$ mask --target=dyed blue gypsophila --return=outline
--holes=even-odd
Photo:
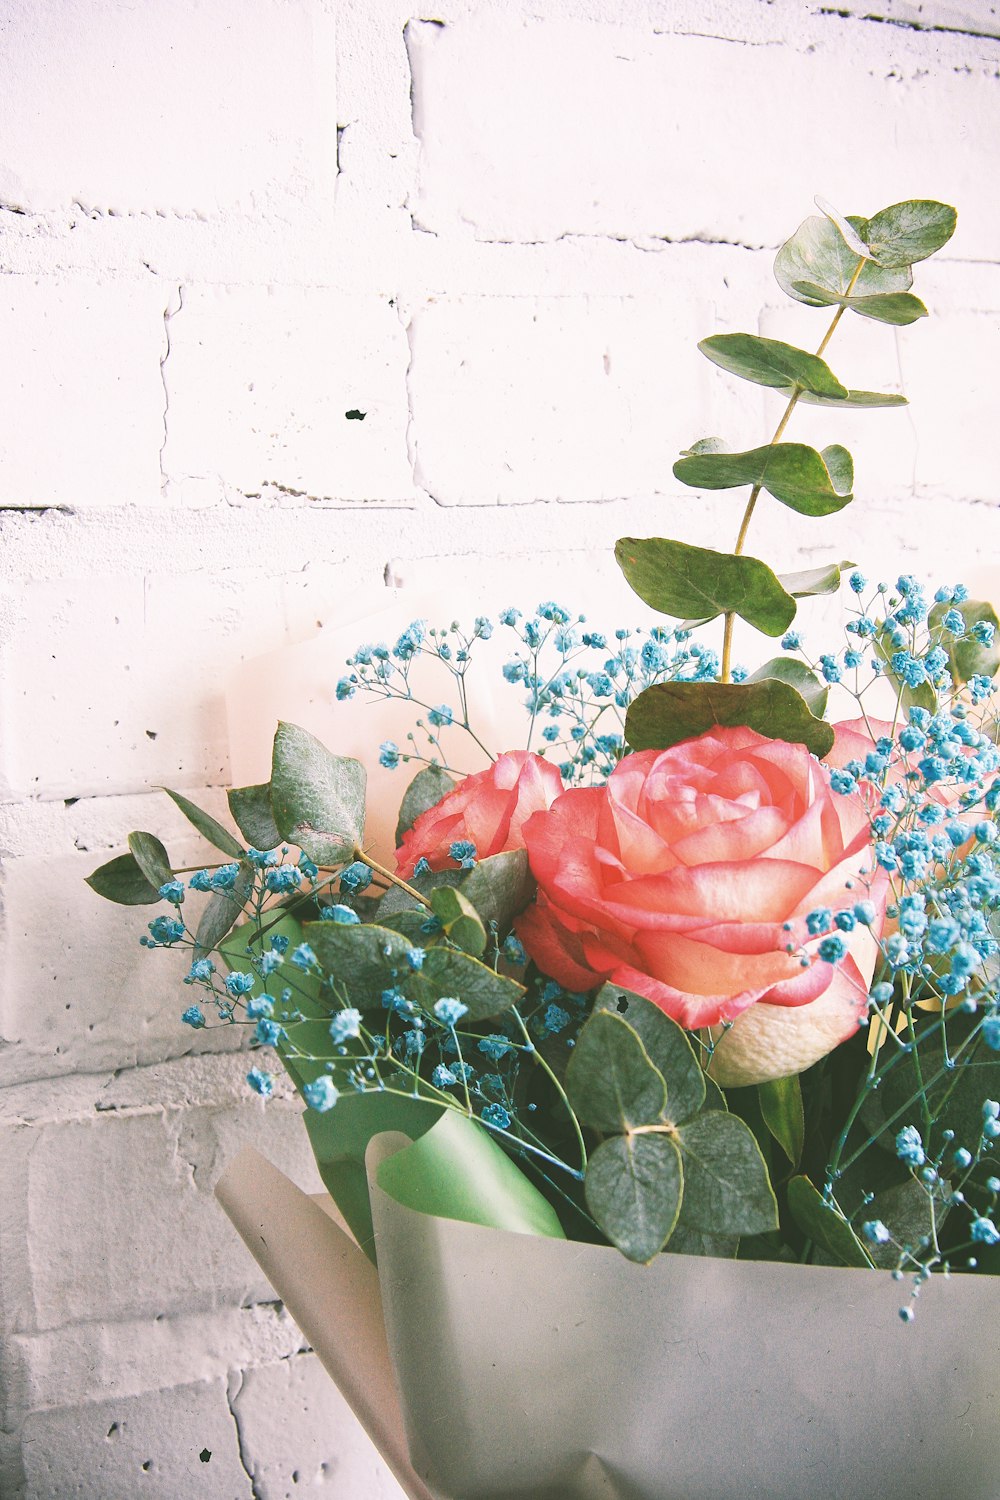
[[[247,994],[253,989],[255,982],[254,974],[243,971],[234,971],[226,976],[225,983],[225,989],[231,997],[237,998]]]
[[[449,857],[461,865],[461,869],[471,869],[475,866],[477,853],[476,845],[468,840],[459,840],[452,843],[449,847]]]
[[[231,862],[219,867],[211,877],[210,883],[212,891],[228,891],[234,888],[239,871],[239,865],[235,862]]]
[[[972,634],[978,643],[988,648],[993,645],[995,634],[995,627],[990,621],[977,621],[972,628]]]
[[[381,743],[379,747],[379,764],[387,769],[396,769],[400,763],[400,753],[399,748],[391,739]]]
[[[853,912],[844,910],[837,913],[834,920],[837,928],[843,932],[849,932],[853,931],[856,925],[856,919]]]
[[[188,883],[189,888],[201,892],[209,892],[212,888],[212,879],[211,874],[207,869],[203,869],[193,874]]]
[[[896,675],[910,688],[916,688],[927,680],[927,673],[924,663],[907,651],[896,651],[891,658],[892,668]]]
[[[271,1096],[273,1092],[273,1075],[254,1067],[246,1074],[246,1080],[252,1090],[265,1099]]]
[[[908,1166],[915,1168],[923,1166],[926,1161],[926,1157],[920,1133],[914,1126],[905,1126],[898,1133],[896,1137],[896,1156]]]
[[[372,882],[372,871],[363,861],[355,861],[342,870],[339,877],[341,889],[357,894],[366,889]]]
[[[507,1130],[511,1122],[511,1116],[507,1109],[497,1103],[490,1103],[485,1106],[481,1113],[481,1119],[487,1125],[503,1130]]]
[[[500,624],[510,627],[514,627],[522,617],[522,611],[513,607],[508,607],[501,611],[499,615]]]
[[[182,904],[185,898],[185,887],[183,881],[172,879],[159,887],[158,894],[160,898],[176,906]]]
[[[161,916],[154,919],[147,927],[151,937],[139,939],[141,944],[148,947],[163,946],[170,946],[175,942],[180,941],[185,935],[185,928],[183,922],[165,916]]]
[[[848,582],[851,589],[858,594],[862,593],[868,586],[868,581],[860,571],[856,570],[850,574]]]
[[[816,936],[828,931],[833,924],[833,914],[829,908],[819,908],[806,915],[806,927],[810,935]]]
[[[559,739],[560,733],[559,725],[554,724],[545,726],[542,730],[542,738],[548,742],[552,743]]]
[[[257,1041],[264,1045],[273,1047],[277,1045],[284,1033],[284,1028],[278,1023],[271,1019],[261,1018],[257,1023],[255,1029],[255,1036]]]
[[[433,1008],[434,1014],[441,1023],[449,1027],[454,1027],[460,1019],[468,1013],[468,1007],[456,997],[443,996],[436,1001]]]
[[[205,1018],[200,1008],[196,1006],[191,1006],[184,1011],[181,1017],[183,1023],[195,1029],[200,1029],[205,1027],[206,1023]]]
[[[330,921],[342,925],[355,925],[360,923],[360,916],[351,908],[342,904],[334,904],[321,907],[319,920]]]
[[[280,954],[285,954],[289,946],[289,939],[286,935],[278,934],[271,937],[270,944],[271,949]]]
[[[490,639],[494,628],[492,622],[488,617],[482,616],[477,616],[474,623],[474,635],[479,638],[486,640]]]
[[[848,946],[844,938],[839,934],[833,934],[823,939],[818,946],[818,955],[821,960],[831,964],[835,964],[841,961],[848,951]]]
[[[993,1015],[985,1019],[982,1025],[981,1035],[984,1042],[991,1050],[1000,1051],[1000,1016]]]
[[[335,694],[337,701],[343,701],[351,698],[355,695],[358,679],[355,673],[341,677],[336,683]]]
[[[297,890],[301,885],[302,877],[298,868],[290,865],[284,865],[273,868],[267,869],[264,878],[265,888],[272,893],[287,893]]]
[[[891,1001],[893,994],[893,985],[885,980],[873,986],[870,994],[870,998],[873,1003],[878,1006],[883,1006],[887,1004]]]
[[[528,667],[523,661],[516,659],[505,664],[502,669],[502,674],[506,681],[515,684],[524,680],[528,675]]]
[[[900,746],[907,752],[913,752],[921,750],[926,745],[926,735],[918,726],[910,724],[904,727],[898,737]]]
[[[973,1160],[972,1155],[965,1147],[960,1147],[955,1150],[953,1157],[954,1164],[959,1170],[963,1170],[969,1167]]]
[[[890,1241],[891,1235],[886,1225],[880,1220],[871,1220],[862,1224],[862,1233],[869,1242],[876,1245],[884,1245]]]
[[[211,977],[215,972],[215,966],[211,959],[203,957],[193,961],[188,974],[184,979],[184,984],[201,983],[207,983],[211,981]]]
[[[831,684],[839,682],[842,674],[840,665],[833,655],[826,654],[820,656],[819,663],[822,675],[825,681]]]
[[[334,1015],[329,1025],[329,1033],[334,1043],[340,1045],[350,1039],[360,1037],[361,1012],[354,1008],[346,1008]]]
[[[428,712],[428,719],[431,725],[438,727],[450,726],[454,721],[454,712],[448,705],[442,704],[434,707]]]
[[[423,967],[426,955],[425,950],[417,947],[410,947],[405,954],[406,961],[410,969],[415,972],[420,971]]]
[[[316,957],[309,943],[300,943],[290,955],[290,961],[297,967],[306,972],[317,965]]]
[[[568,624],[571,618],[571,614],[560,605],[551,601],[540,603],[537,607],[537,614],[546,620],[559,625]]]
[[[509,934],[504,941],[502,949],[503,956],[510,962],[516,965],[523,965],[527,963],[527,955],[521,943],[514,934]]]
[[[483,1038],[478,1043],[478,1050],[484,1054],[492,1061],[497,1062],[509,1053],[517,1050],[508,1038],[500,1034],[494,1034]]]
[[[593,695],[598,698],[612,696],[615,690],[613,681],[606,671],[589,673],[585,680]]]
[[[854,905],[853,914],[857,921],[866,926],[872,926],[877,919],[878,913],[874,903],[868,900],[863,900]]]
[[[849,795],[857,790],[857,781],[850,771],[838,768],[830,771],[830,783],[832,790],[842,795]]]
[[[394,1050],[404,1055],[407,1060],[411,1061],[420,1057],[427,1043],[427,1038],[423,1031],[414,1028],[405,1032],[402,1036],[394,1045]]]
[[[445,1088],[455,1084],[458,1080],[457,1075],[453,1069],[443,1064],[438,1064],[434,1069],[431,1076],[431,1083],[438,1088]]]
[[[789,630],[782,638],[780,643],[782,648],[786,650],[796,650],[801,649],[801,636],[799,632],[795,630]]]
[[[844,667],[851,669],[855,669],[859,668],[863,665],[864,659],[863,653],[854,649],[848,649],[844,654]]]
[[[266,995],[262,995],[248,999],[246,1003],[246,1014],[249,1019],[254,1020],[261,1018],[267,1018],[273,1015],[274,1009],[274,1003],[272,998]]]
[[[571,1018],[568,1012],[560,1006],[553,1004],[549,1004],[542,1018],[542,1024],[546,1032],[552,1034],[559,1034],[570,1022]]]
[[[980,1216],[974,1219],[970,1228],[970,1237],[975,1242],[992,1246],[1000,1242],[1000,1232],[991,1219]]]
[[[247,852],[247,858],[256,868],[268,868],[277,864],[279,860],[279,855],[276,849],[263,851],[249,846]]]
[[[303,1086],[303,1096],[308,1106],[318,1112],[324,1112],[334,1107],[339,1097],[339,1091],[328,1076],[322,1076]]]
[[[407,629],[400,635],[393,649],[393,654],[400,660],[409,661],[418,651],[425,638],[425,622],[420,619],[411,623]]]

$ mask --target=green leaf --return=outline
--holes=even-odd
[[[256,965],[275,937],[287,938],[289,951],[293,951],[304,940],[301,924],[289,915],[273,916],[273,909],[262,922],[251,920],[237,926],[217,944],[217,951],[229,968],[255,972],[254,983],[246,999],[274,991],[274,980],[270,980],[270,989],[263,977],[256,973]],[[293,1024],[315,1026],[317,1017],[323,1029],[319,1036],[312,1035],[310,1048],[330,1057],[334,1056],[328,1030],[330,1006],[320,1000],[321,979],[313,972],[306,972],[296,969],[293,984],[294,1007],[311,1020]],[[295,1068],[288,1062],[287,1049],[279,1046],[285,1065],[295,1081],[299,1081]],[[284,987],[286,981],[282,979],[279,989]]]
[[[467,1008],[467,1014],[462,1020],[463,1025],[496,1016],[519,1002],[525,994],[525,987],[507,976],[499,974],[470,955],[444,947],[437,947],[427,950],[422,969],[406,985],[407,992],[417,994],[426,1008],[431,1009],[436,1000],[445,996],[456,996]]]
[[[928,617],[929,628],[938,633],[937,642],[948,655],[950,672],[955,684],[964,684],[976,673],[991,677],[1000,669],[1000,622],[992,605],[983,601],[967,600],[958,605],[936,604],[931,610]],[[967,626],[965,636],[956,636],[943,627],[944,616],[950,608],[958,608]],[[979,643],[971,633],[974,624],[985,622],[995,627],[993,644],[988,647]]]
[[[684,1195],[679,1218],[685,1227],[702,1233],[732,1235],[763,1233],[778,1228],[777,1205],[761,1151],[750,1128],[736,1115],[706,1110],[678,1128],[676,1138],[680,1147],[684,1171]]]
[[[401,802],[395,837],[397,848],[401,845],[404,835],[411,829],[417,818],[437,804],[456,784],[453,778],[438,765],[430,765],[420,770],[408,785]]]
[[[847,397],[842,400],[812,396],[805,392],[800,399],[803,403],[820,407],[866,409],[902,407],[908,404],[907,398],[901,394],[873,392],[853,389],[848,391]]]
[[[128,905],[154,904],[160,901],[158,888],[150,884],[132,853],[119,856],[104,864],[86,878],[86,883],[100,896],[117,904]]]
[[[821,449],[821,457],[827,469],[836,492],[841,495],[850,493],[853,489],[854,475],[853,458],[847,449],[837,443]]]
[[[804,744],[821,759],[834,745],[834,732],[828,724],[812,715],[800,693],[786,683],[771,679],[756,683],[732,684],[678,682],[655,684],[636,696],[626,714],[625,736],[632,749],[664,749],[703,734],[716,726],[746,726],[767,737]]]
[[[496,921],[499,930],[506,930],[516,914],[526,906],[534,889],[526,852],[522,849],[502,852],[479,861],[470,871],[455,869],[408,877],[407,884],[427,899],[436,888],[458,888],[471,903],[485,924]],[[410,909],[425,910],[413,896],[398,887],[390,887],[379,906],[380,919]]]
[[[829,688],[800,659],[788,657],[777,657],[766,662],[745,680],[751,683],[770,681],[782,681],[793,687],[801,696],[816,719],[822,719],[825,713]]]
[[[795,598],[819,596],[832,594],[838,592],[841,582],[841,575],[844,570],[855,567],[853,562],[846,560],[823,567],[779,575],[779,581],[788,593]]]
[[[674,1229],[665,1248],[668,1253],[694,1255],[723,1259],[736,1259],[740,1243],[740,1236],[713,1235],[701,1233],[678,1223]]]
[[[423,946],[433,939],[424,929],[428,919],[426,908],[417,905],[389,914],[385,914],[380,904],[377,915],[379,924],[405,936],[412,946]]]
[[[836,452],[836,474],[831,473],[823,454],[801,443],[778,443],[739,453],[708,453],[683,457],[675,462],[672,471],[678,480],[691,487],[714,490],[750,485],[763,488],[775,498],[800,514],[818,517],[834,513],[844,508],[854,496],[839,486],[845,471],[842,448]]]
[[[615,556],[630,586],[650,607],[679,618],[693,617],[709,619],[731,610],[767,635],[779,636],[787,629],[795,614],[795,602],[784,590],[769,566],[753,558],[721,553],[662,538],[639,539],[623,538],[616,543]]]
[[[895,326],[907,326],[928,315],[927,308],[919,298],[908,292],[896,292],[864,297],[853,297],[848,300],[850,310],[864,317]]]
[[[304,924],[304,932],[322,970],[346,989],[351,1003],[361,1009],[380,1007],[382,991],[394,986],[400,976],[409,976],[411,971],[405,957],[411,945],[401,934],[379,925],[343,924],[331,921]]]
[[[276,825],[282,838],[298,846],[319,865],[336,865],[350,858],[361,841],[364,823],[366,775],[363,765],[355,759],[335,756],[308,731],[283,721],[275,734],[272,763],[271,800]]]
[[[581,1028],[566,1074],[567,1095],[580,1122],[606,1133],[628,1131],[632,1126],[650,1124],[661,1120],[667,1104],[667,1090],[663,1076],[652,1062],[635,1029],[615,1011],[604,1010],[593,1014]]]
[[[853,222],[833,206],[817,195],[814,200],[817,206],[836,228],[847,247],[856,258],[870,259],[869,247],[855,226],[857,221]]]
[[[623,1017],[638,1036],[651,1062],[663,1077],[667,1090],[666,1116],[675,1123],[685,1120],[702,1108],[706,1101],[706,1085],[710,1083],[719,1100],[722,1095],[711,1080],[707,1080],[684,1030],[663,1011],[645,997],[622,987],[606,983],[596,994],[593,1004],[593,1015],[607,1012]]]
[[[245,853],[244,849],[229,831],[225,828],[213,817],[199,808],[179,792],[163,787],[164,791],[204,838],[215,847],[235,859],[241,859]]]
[[[788,1185],[788,1207],[797,1225],[806,1235],[830,1254],[840,1264],[851,1267],[869,1267],[873,1264],[865,1249],[855,1235],[850,1225],[831,1205],[826,1202],[807,1177],[797,1175]]]
[[[432,910],[439,919],[448,938],[466,953],[478,958],[484,952],[487,940],[486,931],[473,906],[458,889],[443,886],[435,889],[430,896]]]
[[[262,851],[270,851],[282,843],[282,837],[275,823],[271,802],[271,783],[229,789],[227,796],[230,811],[249,847]]]
[[[136,831],[128,835],[129,848],[145,879],[158,891],[160,887],[173,879],[173,875],[167,851],[160,839],[151,833]]]
[[[758,1096],[761,1112],[768,1129],[788,1158],[793,1168],[798,1166],[804,1145],[804,1114],[801,1087],[798,1075],[769,1081],[758,1085]]]
[[[217,891],[213,893],[203,910],[196,933],[195,958],[204,956],[217,948],[239,919],[254,884],[254,867],[247,861],[242,861],[240,865],[233,888],[229,891]]]
[[[805,390],[824,397],[846,398],[847,390],[836,378],[824,360],[815,355],[778,341],[741,333],[710,336],[697,345],[702,353],[720,367],[748,381],[790,393],[795,390]]]
[[[917,1252],[922,1236],[932,1237],[935,1231],[940,1232],[950,1208],[951,1182],[940,1176],[935,1184],[927,1186],[909,1175],[905,1181],[877,1192],[864,1209],[865,1220],[880,1220],[885,1223],[896,1243],[865,1245],[866,1251],[875,1265],[893,1270],[898,1263],[900,1245]]]
[[[631,1261],[647,1264],[663,1247],[677,1224],[684,1184],[680,1153],[671,1138],[663,1133],[614,1137],[601,1143],[589,1158],[585,1179],[585,1198],[591,1214],[612,1243]]]
[[[935,253],[950,239],[955,229],[957,216],[954,208],[932,200],[907,200],[882,210],[868,222],[866,237],[872,259],[883,268],[909,267]]]
[[[848,292],[859,263],[859,255],[848,246],[837,228],[827,217],[810,216],[779,250],[774,263],[774,275],[782,289],[794,299],[812,306],[851,306],[852,299],[910,290],[912,274],[908,267],[888,270],[870,260],[865,262],[849,296]],[[866,220],[848,215],[845,219],[864,243],[868,228]]]

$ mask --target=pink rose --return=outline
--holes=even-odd
[[[877,945],[862,923],[842,935],[849,951],[836,965],[816,955],[824,934],[810,934],[805,919],[813,910],[850,911],[861,898],[875,902],[879,927],[886,897],[885,873],[861,876],[874,865],[868,818],[862,796],[833,793],[827,769],[802,746],[768,739],[746,728],[719,728],[668,750],[633,753],[621,762],[603,788],[567,790],[523,829],[539,893],[536,903],[517,919],[517,936],[542,970],[572,990],[589,990],[604,979],[643,994],[688,1029],[718,1028],[710,1073],[724,1087],[753,1083],[798,1073],[854,1033],[865,1011]]]
[[[433,870],[454,868],[455,862],[448,852],[453,842],[468,841],[475,845],[477,859],[524,846],[523,827],[530,815],[547,808],[564,789],[557,767],[526,751],[504,752],[488,769],[465,778],[435,806],[419,816],[396,852],[397,872],[404,876],[411,875],[418,860],[424,858]]]

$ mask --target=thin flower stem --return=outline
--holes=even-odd
[[[411,885],[373,859],[356,845],[354,852],[355,859],[363,863],[376,873],[401,889],[427,908],[431,910],[431,902]]]
[[[536,1049],[526,1025],[518,1010],[515,1006],[511,1012],[534,1058],[549,1078],[563,1102],[568,1115],[577,1141],[581,1160],[581,1172],[586,1172],[588,1158],[586,1147],[578,1120],[565,1091],[557,1076],[542,1054]]]

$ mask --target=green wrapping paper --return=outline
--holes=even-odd
[[[254,1153],[244,1152],[222,1178],[217,1193],[248,1244],[410,1495],[428,1500],[744,1500],[943,1500],[996,1500],[994,1410],[999,1336],[1000,1286],[990,1278],[935,1279],[924,1285],[910,1326],[896,1315],[910,1288],[880,1272],[662,1255],[646,1268],[627,1262],[613,1249],[444,1217],[413,1206],[409,1138],[387,1133],[370,1142],[366,1164],[378,1259],[377,1274],[345,1235],[319,1248],[333,1224],[323,1212]],[[357,1301],[356,1261],[376,1280]]]

